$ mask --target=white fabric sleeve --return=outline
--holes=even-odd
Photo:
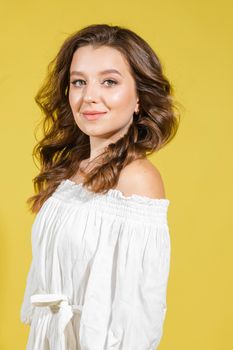
[[[31,304],[30,300],[30,296],[35,293],[38,289],[37,275],[36,270],[36,236],[33,230],[33,226],[32,225],[31,236],[31,237],[32,259],[30,265],[26,279],[26,284],[23,297],[23,301],[21,305],[20,312],[20,321],[25,324],[30,325],[31,325],[33,314],[35,307]]]
[[[32,258],[26,281],[26,285],[24,293],[23,300],[20,311],[20,321],[25,324],[31,325],[31,323],[33,315],[34,308],[30,302],[30,296],[35,293],[33,291],[34,281],[33,283],[34,275],[34,262]]]
[[[166,296],[170,265],[170,237],[167,223],[154,223],[136,222],[126,225],[128,233],[126,234],[131,238],[124,256],[124,247],[119,247],[122,251],[117,262],[115,292],[112,307],[111,318],[108,330],[107,337],[106,350],[156,350],[161,340],[164,322],[167,309]]]

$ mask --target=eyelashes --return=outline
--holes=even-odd
[[[114,80],[110,79],[106,79],[102,84],[104,84],[107,80],[107,82],[111,82],[111,84],[106,86],[113,86],[118,84],[118,82]],[[83,85],[85,84],[77,85],[75,84],[78,82],[85,82],[85,81],[81,79],[77,79],[73,81],[72,80],[71,84],[77,87],[79,87]]]

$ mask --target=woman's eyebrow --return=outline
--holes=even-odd
[[[108,73],[115,73],[120,75],[121,76],[122,76],[120,72],[118,70],[114,69],[106,69],[108,70],[100,71],[99,73],[100,75]],[[75,71],[71,71],[70,76],[75,75],[81,75],[85,76],[85,72],[84,74],[83,72],[74,70]]]

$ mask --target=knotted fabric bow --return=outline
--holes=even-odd
[[[47,335],[50,347],[51,350],[64,350],[66,349],[64,332],[65,328],[71,319],[74,313],[82,313],[82,305],[70,305],[68,302],[68,297],[63,294],[35,294],[30,297],[31,304],[37,307],[50,307],[52,314],[50,326],[47,331]],[[72,331],[72,338],[69,337],[70,348],[75,349],[76,344],[76,340],[74,335]]]

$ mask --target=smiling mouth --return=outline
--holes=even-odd
[[[97,113],[88,114],[86,113],[82,115],[88,120],[95,120],[99,119],[108,112],[103,112],[105,113]]]

